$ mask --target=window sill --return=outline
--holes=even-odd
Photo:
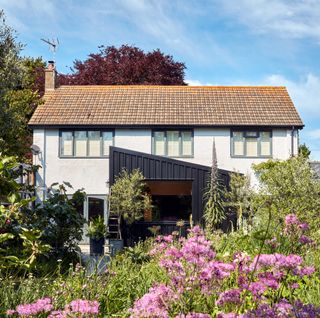
[[[109,159],[109,156],[105,156],[95,157],[91,156],[93,157],[84,157],[68,156],[61,156],[61,155],[57,158],[62,159]]]
[[[272,159],[273,157],[272,155],[268,156],[239,156],[231,155],[231,158],[244,159]]]
[[[152,153],[152,155],[163,157],[173,159],[186,159],[190,158],[188,159],[194,158],[193,154],[192,156],[173,156],[159,155]]]

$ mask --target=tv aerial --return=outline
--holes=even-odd
[[[49,49],[53,54],[53,61],[56,62],[55,60],[55,56],[57,49],[59,45],[59,41],[58,38],[50,40],[48,39],[42,39],[44,38],[40,39],[44,42],[49,45]]]

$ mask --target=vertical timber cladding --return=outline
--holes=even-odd
[[[115,179],[124,168],[129,172],[133,171],[135,169],[139,169],[143,174],[146,179],[155,180],[179,180],[192,181],[192,210],[193,220],[196,222],[201,222],[203,217],[204,201],[203,196],[209,179],[211,168],[206,166],[191,163],[165,157],[148,154],[125,149],[116,147],[110,147],[109,166],[109,182],[111,186],[114,183]],[[220,178],[226,187],[229,183],[230,176],[228,171],[222,170],[219,169]]]

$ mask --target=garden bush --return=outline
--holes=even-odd
[[[319,251],[310,238],[308,225],[292,214],[286,217],[278,236],[270,239],[265,231],[264,235],[249,234],[241,241],[241,233],[219,234],[220,240],[215,240],[213,235],[209,241],[198,226],[194,227],[187,238],[181,238],[177,233],[167,236],[161,236],[139,243],[136,247],[128,249],[111,260],[107,270],[99,275],[95,272],[89,275],[79,263],[75,268],[71,266],[67,275],[57,272],[55,276],[44,278],[31,277],[15,282],[13,276],[1,282],[0,299],[4,301],[3,308],[18,311],[21,307],[16,306],[23,304],[31,305],[21,308],[37,308],[42,310],[41,317],[66,317],[67,312],[74,309],[71,304],[94,310],[98,308],[99,313],[89,313],[84,317],[146,317],[191,317],[318,317],[320,313]],[[60,316],[53,316],[52,311],[59,311]],[[77,313],[73,311],[73,317],[81,317]],[[48,308],[47,313],[43,313],[43,308]],[[15,311],[14,316],[20,316]]]

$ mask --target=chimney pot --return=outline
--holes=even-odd
[[[45,70],[45,92],[56,89],[57,87],[56,77],[57,73],[55,68],[55,64],[54,61],[48,61],[48,64],[46,69]]]

